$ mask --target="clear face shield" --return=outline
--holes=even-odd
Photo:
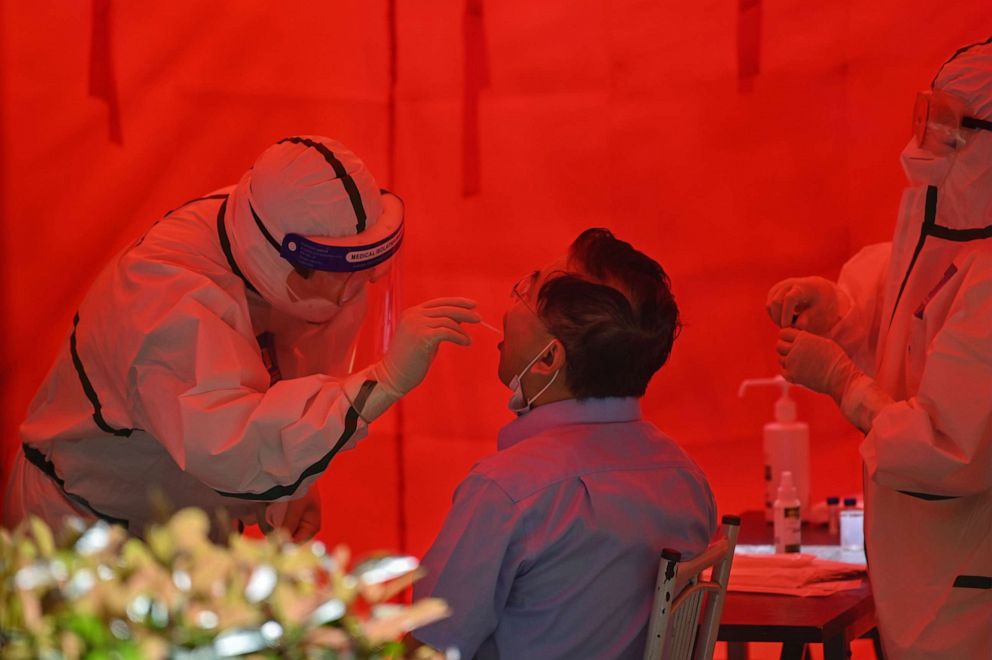
[[[937,89],[917,92],[913,116],[913,133],[916,146],[938,156],[945,156],[960,148],[966,144],[971,130],[992,130],[992,122],[970,116],[967,102],[953,94]]]
[[[324,329],[334,338],[333,357],[326,363],[330,375],[341,376],[356,372],[379,360],[387,349],[395,331],[400,311],[401,247],[404,235],[403,204],[399,197],[383,191],[383,212],[375,225],[359,234],[337,238],[286,233],[280,248],[280,256],[291,264],[299,277],[305,282],[302,286],[314,300],[314,304],[332,308],[334,312],[326,323],[331,327]]]
[[[379,266],[364,288],[366,311],[362,331],[358,333],[351,347],[350,356],[347,373],[354,373],[380,360],[388,349],[394,335],[402,308],[400,299],[402,274],[402,251],[397,251],[390,259]]]

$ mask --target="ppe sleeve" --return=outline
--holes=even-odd
[[[847,296],[851,304],[849,311],[831,330],[830,337],[842,346],[857,366],[866,373],[874,374],[875,364],[875,350],[879,334],[885,282],[891,251],[891,242],[865,247],[844,265],[837,283],[840,295]]]
[[[421,642],[440,650],[456,647],[463,658],[474,658],[480,646],[495,630],[506,603],[521,560],[515,537],[520,519],[515,504],[493,480],[471,473],[456,490],[452,507],[438,536],[422,562],[428,575],[414,585],[414,598],[433,597],[444,598],[453,616],[414,631],[413,636]]]
[[[861,452],[869,474],[877,483],[893,489],[944,496],[967,496],[992,488],[992,267],[991,263],[983,269],[970,269],[950,309],[945,323],[928,346],[925,363],[918,392],[908,400],[895,402],[879,411],[861,447]]]
[[[341,381],[321,374],[279,381],[272,386],[246,316],[223,291],[205,286],[177,299],[172,307],[151,325],[129,370],[129,389],[137,424],[160,442],[181,468],[223,496],[264,502],[300,497],[338,451],[353,447],[368,431],[356,408],[374,387],[361,372]]]

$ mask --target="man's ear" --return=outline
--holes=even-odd
[[[566,364],[566,356],[564,344],[559,340],[555,339],[549,347],[543,352],[541,356],[532,368],[533,372],[544,374],[551,374],[564,368]]]

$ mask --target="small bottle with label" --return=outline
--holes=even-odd
[[[840,543],[842,551],[855,552],[864,552],[864,510],[858,507],[856,498],[844,498],[844,508],[840,513]]]
[[[826,498],[828,515],[828,533],[831,537],[836,539],[839,534],[839,525],[840,499],[836,496],[831,496]]]
[[[782,471],[776,498],[773,505],[774,515],[773,525],[775,549],[775,553],[797,553],[801,551],[801,503],[793,481],[792,471]]]

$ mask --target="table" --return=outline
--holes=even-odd
[[[783,642],[782,660],[803,658],[806,643],[823,643],[825,660],[846,660],[850,655],[850,641],[866,635],[874,636],[877,657],[882,657],[875,629],[874,605],[869,583],[866,579],[861,587],[829,596],[804,598],[787,596],[733,592],[727,592],[717,640],[729,642],[728,657],[732,660],[746,657],[746,642]],[[744,512],[738,543],[744,545],[769,543],[771,539],[771,526],[765,523],[762,512]],[[808,530],[804,525],[803,540],[818,543],[829,541],[825,529],[813,526]]]

